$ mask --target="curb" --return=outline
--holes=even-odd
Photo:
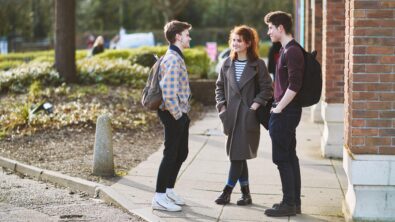
[[[21,163],[17,161],[5,158],[0,156],[0,167],[3,167],[30,177],[32,177],[40,181],[48,182],[59,185],[63,187],[69,188],[74,191],[80,191],[85,192],[95,198],[99,198],[105,202],[111,204],[118,206],[129,214],[138,216],[145,220],[150,221],[164,221],[154,215],[147,213],[148,209],[137,209],[137,205],[136,207],[131,200],[120,194],[114,189],[109,186],[104,185],[79,178],[66,175],[58,172],[47,170],[32,166]]]

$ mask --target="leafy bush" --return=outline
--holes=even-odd
[[[269,50],[272,43],[270,42],[261,42],[259,45],[259,51],[260,57],[268,57]]]
[[[128,59],[130,60],[132,64],[137,63],[135,64],[139,64],[143,66],[150,67],[154,64],[156,60],[154,56],[155,54],[159,57],[163,56],[166,52],[168,47],[166,46],[160,46],[158,47],[143,47],[133,50],[133,52]]]
[[[210,62],[210,60],[207,54],[204,50],[194,49],[188,49],[184,51],[185,60],[187,68],[191,78],[207,78],[207,74],[209,70]]]
[[[143,47],[135,49],[123,50],[107,50],[103,53],[96,56],[97,58],[108,59],[127,59],[133,64],[138,64],[147,67],[151,67],[155,63],[155,59],[153,55],[162,56],[166,53],[168,46],[160,46],[158,47]],[[192,78],[206,78],[209,67],[210,61],[205,51],[204,47],[197,47],[195,48],[187,49],[183,51],[185,58],[186,66]]]
[[[105,50],[104,52],[99,54],[93,57],[104,59],[128,59],[133,52],[131,51],[133,50]]]
[[[46,51],[27,52],[21,53],[12,53],[5,55],[1,55],[0,58],[1,61],[19,61],[28,62],[35,59],[36,58],[41,56],[54,57],[54,50],[48,50]]]
[[[19,66],[25,62],[16,60],[14,61],[5,61],[0,63],[0,70],[4,70],[4,71],[8,70],[12,68],[15,68]]]
[[[92,57],[81,60],[77,62],[77,68],[79,76],[80,81],[85,84],[98,83],[104,83],[114,85],[126,84],[131,85],[136,87],[140,87],[144,85],[148,74],[149,68],[145,67],[135,64],[131,65],[129,61],[120,59],[116,60],[110,60],[104,59],[97,57]]]
[[[26,92],[27,88],[34,80],[39,81],[44,85],[50,85],[57,84],[61,81],[59,75],[53,68],[53,64],[48,62],[32,62],[27,64],[23,64],[17,68],[11,69],[7,71],[0,71],[0,92],[5,91],[22,92]]]

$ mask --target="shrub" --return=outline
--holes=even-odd
[[[157,47],[143,47],[135,49],[123,50],[107,50],[103,53],[95,57],[105,59],[127,59],[133,64],[138,64],[147,67],[151,67],[156,61],[153,55],[163,56],[166,52],[168,48],[167,46],[161,46]],[[195,47],[197,48],[186,49],[183,53],[185,57],[186,66],[192,78],[206,78],[209,67],[210,61],[208,57],[204,47]]]
[[[80,82],[85,84],[100,83],[104,83],[114,85],[126,84],[131,85],[136,87],[140,87],[144,85],[148,74],[149,68],[145,67],[135,64],[131,65],[129,61],[120,59],[116,60],[110,60],[104,59],[97,57],[92,57],[81,60],[77,62],[77,68],[79,76]]]
[[[150,67],[154,64],[156,60],[154,56],[155,54],[159,57],[163,56],[166,52],[168,48],[167,46],[162,46],[158,47],[142,47],[134,50],[132,54],[130,54],[129,59],[133,65],[135,63],[143,66]]]
[[[207,74],[209,70],[210,62],[210,60],[207,54],[204,50],[194,49],[188,49],[184,51],[185,60],[187,68],[191,78],[207,78]]]
[[[53,57],[54,55],[54,50],[48,50],[46,51],[27,52],[21,53],[12,53],[5,55],[1,55],[0,60],[5,61],[3,60],[12,61],[19,61],[28,62],[38,57],[43,56]]]
[[[132,52],[131,50],[105,50],[104,52],[99,54],[93,57],[104,59],[128,59],[130,56]]]
[[[44,85],[52,85],[57,84],[61,81],[59,75],[53,68],[52,63],[46,62],[32,62],[27,64],[23,64],[17,68],[11,69],[7,71],[0,71],[0,92],[6,91],[21,92],[26,92],[28,87],[34,80],[39,81]]]
[[[260,57],[265,58],[263,57],[268,57],[269,49],[272,43],[270,42],[261,42],[259,45],[259,53]]]
[[[14,61],[5,61],[0,63],[0,70],[4,70],[5,71],[10,69],[15,68],[19,66],[25,62],[16,60]]]

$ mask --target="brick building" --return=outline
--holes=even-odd
[[[312,121],[324,123],[321,147],[322,155],[326,157],[332,157],[343,158],[343,166],[348,178],[348,188],[343,208],[344,216],[348,221],[368,220],[395,221],[395,1],[391,0],[295,0],[295,38],[309,50],[317,50],[322,66],[324,83],[321,103],[312,108]]]

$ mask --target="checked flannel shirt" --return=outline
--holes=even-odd
[[[183,113],[188,113],[190,109],[189,101],[191,96],[191,94],[188,75],[185,63],[183,59],[175,50],[169,49],[166,53],[161,63],[160,72],[160,82],[159,84],[162,91],[162,98],[163,100],[160,109],[164,110],[168,110],[171,114],[176,120],[180,119]]]

